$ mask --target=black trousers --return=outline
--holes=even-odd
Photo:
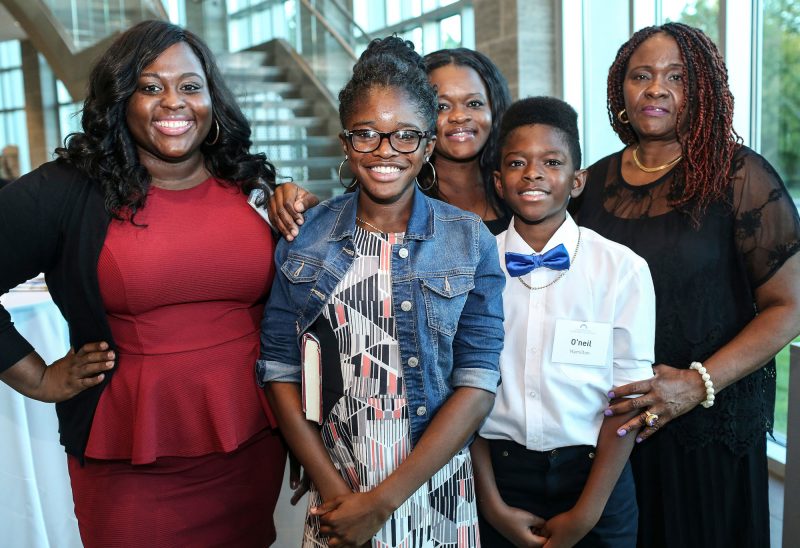
[[[488,440],[496,482],[502,498],[508,505],[524,509],[544,519],[548,519],[572,508],[579,498],[590,472],[594,457],[594,448],[590,446],[571,446],[544,452],[532,451],[512,441]],[[626,548],[636,546],[638,512],[635,489],[630,463],[626,463],[625,467],[596,526],[576,545],[583,548],[592,547]],[[481,545],[487,548],[514,546],[480,516]]]

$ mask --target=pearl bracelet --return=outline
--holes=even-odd
[[[702,363],[696,361],[691,363],[690,369],[695,370],[700,374],[702,379],[704,382],[706,390],[706,399],[700,403],[704,408],[708,408],[714,405],[715,395],[715,390],[709,374]]]

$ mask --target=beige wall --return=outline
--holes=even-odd
[[[560,3],[555,0],[474,0],[474,13],[476,49],[488,55],[498,66],[507,79],[514,98],[536,95],[562,95],[558,58],[560,57]]]

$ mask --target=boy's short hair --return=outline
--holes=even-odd
[[[499,148],[502,150],[510,133],[521,126],[540,124],[551,126],[561,131],[564,136],[576,169],[580,168],[582,159],[576,111],[567,103],[555,97],[538,96],[521,99],[513,103],[504,114],[501,125],[499,137]]]

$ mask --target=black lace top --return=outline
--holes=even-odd
[[[800,223],[796,208],[777,173],[764,158],[743,146],[736,156],[734,184],[731,189],[728,204],[716,203],[708,209],[698,228],[694,228],[688,216],[669,205],[670,192],[674,192],[674,169],[650,184],[637,186],[628,185],[621,176],[621,151],[590,166],[586,189],[576,206],[579,223],[629,247],[648,261],[655,286],[657,306],[655,356],[656,362],[687,369],[692,361],[703,361],[734,337],[757,313],[753,291],[770,278],[800,247]],[[701,446],[709,442],[721,442],[737,453],[747,448],[767,431],[772,432],[776,381],[774,358],[763,367],[717,394],[715,405],[707,409],[700,406],[666,426],[686,446]]]

